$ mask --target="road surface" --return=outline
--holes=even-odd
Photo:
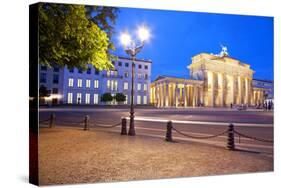
[[[233,123],[236,131],[237,131],[250,136],[260,138],[267,140],[273,140],[273,111],[269,112],[260,110],[250,109],[246,111],[238,111],[234,109],[220,108],[198,108],[176,109],[168,109],[146,108],[135,108],[135,114],[136,118],[135,125],[137,135],[141,135],[154,137],[165,138],[167,122],[169,120],[180,123],[173,123],[173,127],[182,132],[193,136],[202,137],[214,135],[218,134],[227,130],[229,123]],[[97,124],[105,126],[109,126],[120,122],[121,117],[128,117],[129,113],[127,108],[105,107],[106,108],[96,107],[83,107],[76,106],[72,107],[62,107],[40,108],[40,121],[49,118],[51,113],[55,113],[56,118],[55,121],[56,125],[83,127],[83,123],[81,123],[86,114],[90,116],[91,129],[98,131],[111,131],[120,133],[120,126],[113,128],[103,128],[93,127],[93,124]],[[269,155],[273,155],[273,143],[267,142],[262,142],[247,138],[240,137],[235,134],[235,142],[236,148],[248,152],[255,152]],[[227,143],[227,134],[224,134],[218,137],[210,139],[195,139],[184,136],[173,131],[173,139],[177,142],[199,142],[205,144],[209,144],[214,146],[225,147]]]

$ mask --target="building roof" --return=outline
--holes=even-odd
[[[164,75],[161,75],[157,76],[157,77],[154,81],[160,80],[166,78],[170,78],[183,79],[188,79],[183,77],[170,76]]]
[[[258,79],[253,79],[253,80],[261,82],[273,83],[273,81],[272,80]]]
[[[226,61],[223,59],[230,59],[234,61],[240,63],[238,64],[249,66],[249,64],[243,62],[237,59],[230,56],[220,56],[210,53],[203,52],[198,54],[197,54],[192,57],[195,57],[201,55],[206,55],[213,58],[210,60],[217,60]]]
[[[152,80],[152,83],[158,81],[158,80],[167,79],[175,79],[185,81],[191,82],[189,81],[194,82],[204,82],[202,80],[198,80],[187,78],[181,77],[171,76],[162,75],[158,76],[153,82]]]
[[[150,60],[140,59],[135,59],[135,61],[141,61],[147,63],[151,63],[153,62],[149,59]],[[132,58],[120,56],[117,56],[119,60],[120,59],[132,60]]]

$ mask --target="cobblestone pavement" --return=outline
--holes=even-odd
[[[273,171],[273,160],[272,156],[249,152],[234,151],[229,151],[223,148],[196,143],[174,143],[166,142],[162,139],[143,136],[137,136],[133,137],[127,136],[122,136],[117,133],[94,130],[88,131],[84,131],[80,128],[61,127],[51,128],[40,128],[39,145],[39,176],[41,185],[60,184],[87,183],[121,181],[151,179],[184,177],[214,175],[241,173]]]

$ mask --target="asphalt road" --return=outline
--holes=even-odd
[[[234,109],[220,108],[199,108],[177,109],[159,109],[149,107],[151,108],[136,108],[135,110],[136,122],[135,120],[136,134],[139,135],[158,137],[164,140],[166,133],[167,120],[178,121],[190,121],[186,123],[185,122],[173,123],[173,127],[186,134],[199,137],[209,136],[218,134],[227,130],[229,123],[233,123],[236,131],[240,132],[249,136],[269,140],[273,140],[273,112],[269,112],[252,109],[245,111],[238,111]],[[55,121],[57,125],[73,126],[78,127],[84,127],[82,122],[85,115],[89,115],[91,124],[97,124],[105,126],[109,126],[120,122],[121,117],[129,117],[129,110],[126,108],[107,107],[103,108],[99,107],[81,107],[76,106],[72,107],[62,107],[40,108],[40,121],[43,120],[48,119],[51,113],[55,113],[56,117]],[[236,148],[248,152],[255,152],[269,155],[273,155],[273,143],[256,141],[252,139],[240,137],[236,134],[235,139]],[[224,134],[218,137],[210,139],[195,139],[181,135],[173,131],[173,139],[177,142],[200,142],[204,144],[209,144],[214,146],[225,147],[227,143],[227,134]],[[111,131],[120,133],[120,126],[113,128],[102,128],[94,127],[93,130],[100,131]]]

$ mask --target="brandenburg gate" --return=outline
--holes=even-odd
[[[209,54],[205,53],[201,53],[192,57],[192,62],[188,67],[190,74],[190,79],[186,79],[166,76],[159,76],[155,81],[151,83],[150,94],[150,102],[158,107],[178,107],[201,106],[207,106],[211,107],[220,106],[243,105],[251,105],[262,104],[264,99],[264,90],[260,88],[253,88],[252,83],[253,75],[254,71],[249,67],[251,66],[233,58],[229,57],[226,47],[222,47],[222,52],[218,55]]]

